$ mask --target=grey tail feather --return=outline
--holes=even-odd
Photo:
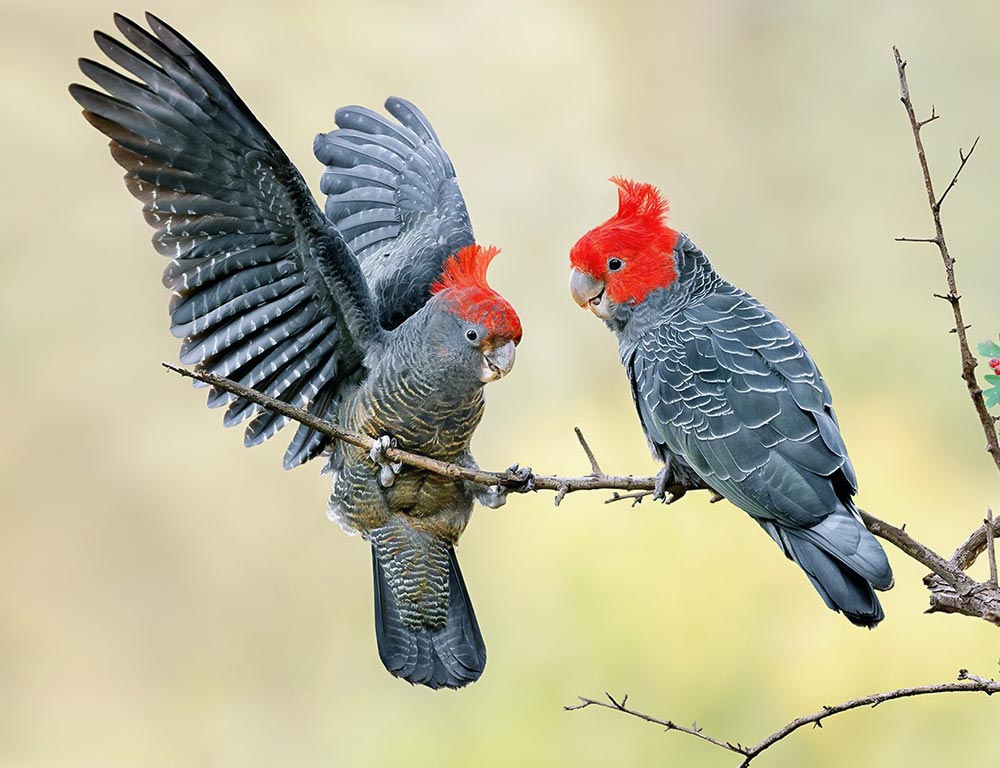
[[[479,679],[486,665],[486,648],[453,548],[449,548],[449,607],[446,626],[436,629],[427,627],[416,630],[404,625],[381,563],[372,546],[375,607],[375,632],[380,659],[391,674],[414,684],[424,685],[433,689],[463,687]]]
[[[884,612],[872,585],[867,579],[841,560],[812,541],[802,537],[796,529],[782,529],[781,538],[787,555],[803,569],[813,585],[830,608],[843,614],[853,624],[871,629],[884,619]]]

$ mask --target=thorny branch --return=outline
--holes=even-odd
[[[677,731],[691,735],[742,757],[740,768],[747,766],[760,754],[804,726],[822,727],[826,718],[847,711],[863,707],[876,707],[885,702],[897,699],[931,694],[965,692],[980,692],[990,695],[1000,692],[1000,682],[983,678],[963,670],[959,670],[957,682],[902,688],[857,698],[834,706],[825,706],[816,712],[793,720],[751,746],[744,745],[739,742],[724,741],[708,735],[695,723],[688,727],[644,713],[626,706],[627,695],[619,701],[606,693],[606,701],[579,696],[580,703],[563,707],[570,712],[593,706],[614,710],[663,727],[667,731]]]

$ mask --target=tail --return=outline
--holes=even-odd
[[[803,569],[813,585],[830,608],[843,614],[855,625],[873,628],[884,619],[884,612],[874,590],[889,590],[893,584],[892,572],[882,547],[855,514],[842,508],[811,528],[779,528],[773,523],[768,523],[765,528],[784,550],[786,555]]]
[[[416,628],[403,620],[395,597],[389,585],[384,564],[378,559],[374,545],[372,551],[375,606],[375,629],[379,655],[386,669],[393,675],[414,684],[424,685],[433,689],[463,687],[479,679],[486,665],[486,649],[453,547],[449,547],[448,596],[447,618],[444,626],[436,628],[425,626]]]

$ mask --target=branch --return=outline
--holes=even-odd
[[[617,702],[610,694],[605,694],[608,701],[579,697],[580,703],[563,707],[568,711],[575,711],[594,706],[617,711],[645,721],[662,726],[667,731],[678,731],[698,738],[742,757],[741,768],[748,765],[759,755],[804,726],[811,724],[815,727],[822,727],[822,721],[828,717],[854,709],[869,706],[873,708],[885,702],[902,698],[942,693],[981,692],[990,695],[1000,692],[1000,682],[984,679],[963,669],[958,672],[958,681],[933,685],[902,688],[854,699],[835,706],[825,706],[817,712],[795,719],[751,746],[745,746],[738,742],[726,741],[709,736],[695,723],[690,727],[680,726],[670,720],[664,720],[630,708],[626,706],[627,695]]]
[[[990,583],[994,587],[998,587],[998,572],[994,540],[996,534],[994,530],[994,521],[992,509],[988,507],[987,516],[984,520],[984,526],[986,530],[986,546],[990,572]]]
[[[319,418],[305,410],[246,387],[230,379],[204,371],[189,370],[163,362],[164,367],[185,377],[208,384],[215,388],[231,393],[262,407],[305,425],[324,435],[370,451],[375,442],[372,436],[353,432],[335,423]],[[570,477],[533,475],[529,489],[556,491],[558,501],[568,493],[577,491],[606,489],[626,491],[652,490],[655,482],[654,477],[615,476],[602,473],[581,432],[577,430],[581,443],[588,455],[593,473],[583,477]],[[487,486],[500,486],[512,489],[524,489],[525,478],[512,471],[492,472],[469,468],[398,448],[385,448],[386,459],[422,469],[444,477],[465,480]]]
[[[992,417],[989,413],[974,372],[978,362],[970,349],[966,332],[969,327],[964,321],[954,270],[955,259],[951,256],[946,242],[941,219],[941,208],[948,194],[955,185],[978,144],[979,138],[974,141],[968,153],[959,150],[960,163],[953,177],[940,198],[936,197],[921,136],[922,128],[931,120],[939,117],[932,108],[932,118],[921,122],[917,119],[911,99],[905,70],[906,64],[897,48],[893,47],[900,88],[900,98],[908,117],[913,135],[918,159],[922,173],[935,232],[934,238],[896,238],[897,241],[934,243],[938,248],[944,265],[948,290],[945,296],[952,308],[955,324],[951,332],[956,334],[959,345],[961,361],[961,374],[986,438],[986,448],[1000,472],[1000,440]]]
[[[978,584],[964,572],[987,546],[986,526],[973,533],[950,560],[945,559],[904,531],[859,509],[864,523],[873,534],[887,541],[932,571],[923,581],[932,592],[930,612],[950,612],[979,617],[1000,625],[1000,591],[995,584]],[[629,499],[635,504],[653,493],[656,477],[617,476],[604,473],[580,429],[576,428],[577,436],[590,464],[591,474],[581,477],[533,475],[527,484],[522,475],[510,471],[492,472],[464,467],[398,448],[385,448],[386,458],[446,477],[519,491],[536,490],[554,491],[557,506],[568,493],[589,490],[611,490],[615,492],[607,503]],[[224,377],[202,371],[194,371],[163,363],[164,367],[183,376],[231,393],[307,426],[332,438],[369,450],[376,442],[372,436],[357,433]],[[707,490],[712,492],[711,502],[723,498],[706,486],[700,488],[668,487],[668,503],[678,500],[689,490]],[[994,520],[991,529],[1000,535],[1000,520]]]
[[[663,720],[627,707],[628,694],[624,696],[620,702],[615,700],[612,695],[606,692],[607,702],[578,696],[580,703],[563,707],[565,711],[574,711],[584,709],[591,705],[619,711],[648,722],[662,726],[666,731],[675,730],[685,733],[708,742],[716,746],[745,755],[746,753],[741,745],[720,741],[706,734],[694,723],[689,727],[679,725],[669,720]]]
[[[977,136],[967,154],[963,154],[963,151],[960,147],[959,152],[960,163],[951,181],[935,204],[935,206],[939,211],[947,195],[956,184],[961,173],[976,147],[981,137]]]

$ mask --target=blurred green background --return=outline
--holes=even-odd
[[[603,711],[563,712],[578,694],[626,693],[638,708],[747,743],[820,706],[882,689],[952,679],[960,666],[995,676],[1000,647],[997,629],[964,617],[924,616],[923,568],[890,549],[898,586],[884,598],[888,620],[875,632],[860,631],[826,609],[805,579],[742,512],[699,496],[672,507],[603,505],[604,494],[574,495],[554,509],[551,494],[515,498],[501,511],[478,510],[462,542],[460,557],[491,654],[484,679],[461,693],[416,690],[384,673],[375,651],[368,551],[324,518],[328,481],[313,467],[282,473],[279,440],[250,452],[187,385],[158,365],[177,356],[149,232],[105,148],[66,93],[79,55],[95,56],[90,30],[110,27],[115,8],[138,16],[142,3],[3,1],[0,32],[5,150],[0,198],[5,246],[0,262],[2,532],[0,544],[0,766],[479,766],[734,765],[711,746]],[[526,330],[513,375],[489,389],[487,414],[474,446],[481,465],[499,469],[517,460],[544,472],[585,473],[572,426],[582,426],[607,471],[653,473],[610,334],[567,295],[567,251],[578,236],[614,211],[613,173],[658,183],[673,201],[673,222],[706,250],[722,273],[769,304],[807,343],[830,383],[861,481],[860,504],[948,554],[998,499],[998,486],[962,385],[947,305],[930,297],[944,288],[940,261],[931,246],[894,244],[893,236],[930,233],[926,204],[889,47],[902,47],[920,113],[935,105],[944,118],[925,131],[933,170],[942,186],[977,133],[984,139],[944,212],[974,339],[998,331],[996,217],[1000,161],[999,8],[995,3],[579,3],[244,2],[239,5],[173,0],[153,8],[205,49],[318,189],[311,140],[347,102],[377,106],[391,93],[414,99],[433,120],[458,169],[480,241],[504,246],[491,280],[517,306]],[[762,766],[990,764],[983,735],[997,732],[1000,701],[957,695],[900,702],[842,716],[792,737],[759,760]]]

